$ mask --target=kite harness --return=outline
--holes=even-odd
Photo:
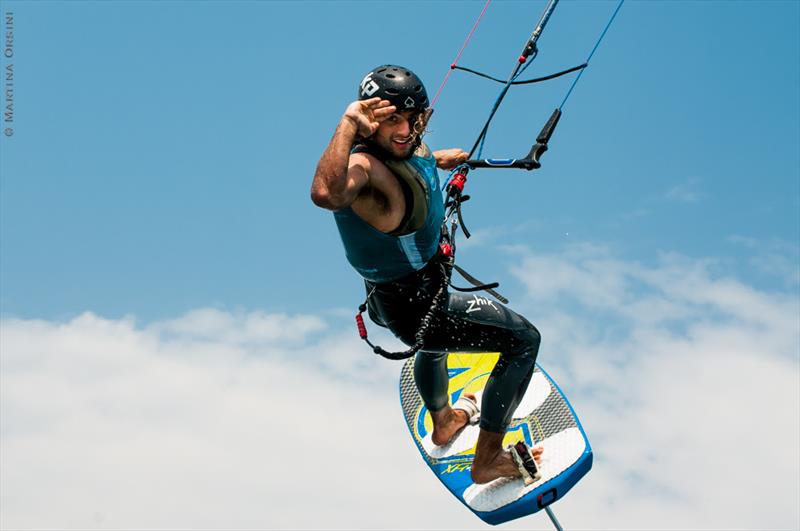
[[[509,301],[494,290],[499,283],[482,283],[455,264],[456,236],[459,225],[467,238],[471,237],[462,217],[462,204],[471,198],[464,191],[469,171],[480,168],[494,169],[505,168],[516,168],[530,171],[541,167],[541,157],[548,149],[548,143],[562,115],[562,109],[625,1],[619,0],[617,6],[584,63],[546,76],[524,80],[518,79],[532,63],[539,53],[537,42],[560,0],[549,0],[533,32],[527,40],[511,74],[505,81],[477,71],[456,65],[491,1],[487,0],[479,16],[451,66],[431,103],[433,107],[453,70],[461,70],[504,84],[485,122],[468,155],[468,160],[454,169],[442,187],[446,193],[445,211],[438,254],[431,260],[437,262],[441,283],[431,301],[431,306],[422,318],[415,336],[415,343],[407,350],[400,352],[390,352],[370,342],[362,314],[367,310],[370,293],[355,317],[359,335],[372,348],[374,353],[393,360],[401,360],[411,357],[423,348],[426,334],[449,286],[458,291],[486,291],[502,303]],[[578,73],[561,103],[552,113],[542,128],[528,153],[521,158],[480,158],[490,124],[510,88],[515,85],[525,85],[552,79],[578,71]],[[474,287],[460,288],[452,285],[451,278],[454,269]]]

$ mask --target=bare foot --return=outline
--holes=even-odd
[[[502,439],[505,435],[482,430],[471,471],[471,476],[474,483],[479,484],[484,484],[502,477],[521,477],[521,474],[509,451],[502,448]],[[541,463],[543,448],[540,446],[532,448],[531,453],[537,464]]]
[[[444,445],[451,441],[454,435],[465,426],[470,421],[466,411],[459,409],[454,409],[449,405],[443,409],[431,414],[434,426],[432,437],[433,443],[438,446]],[[474,394],[465,393],[465,396],[475,400],[476,398]]]

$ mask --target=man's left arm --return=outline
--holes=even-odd
[[[451,170],[468,159],[468,153],[460,148],[453,148],[433,152],[437,167],[444,170]]]

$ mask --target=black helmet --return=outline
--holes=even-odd
[[[427,109],[429,102],[426,90],[421,80],[411,71],[403,67],[395,65],[382,65],[369,72],[361,81],[358,93],[358,99],[363,100],[375,97],[380,97],[389,101],[397,108],[397,112],[408,111],[423,111]]]

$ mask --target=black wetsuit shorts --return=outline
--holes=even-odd
[[[480,427],[489,431],[501,433],[506,431],[515,410],[526,390],[533,372],[540,342],[539,332],[528,320],[496,301],[475,293],[452,292],[448,290],[435,312],[433,320],[425,335],[422,350],[416,354],[414,372],[418,389],[425,405],[431,411],[438,411],[448,404],[447,352],[500,352],[500,357],[489,378],[482,398]],[[442,283],[443,265],[436,258],[420,271],[395,281],[380,284],[366,281],[369,316],[377,324],[389,328],[400,340],[409,345],[416,344],[416,335],[423,317],[430,309],[432,300]]]

